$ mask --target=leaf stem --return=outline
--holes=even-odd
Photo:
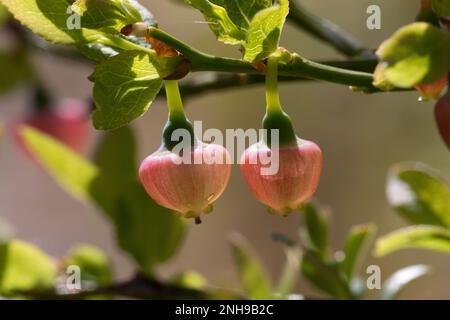
[[[290,1],[290,12],[288,16],[288,21],[290,21],[313,36],[333,46],[338,51],[349,57],[353,57],[369,51],[364,45],[337,25],[325,19],[314,15],[306,10],[295,1]]]

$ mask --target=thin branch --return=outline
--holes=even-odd
[[[188,80],[183,80],[180,85],[180,89],[184,98],[191,98],[212,91],[221,91],[238,88],[245,88],[256,85],[264,84],[265,80],[265,75],[236,73],[227,73],[207,72],[196,76]],[[372,73],[377,63],[377,59],[365,58],[346,61],[326,61],[321,63],[323,64],[358,71],[368,72]],[[304,78],[284,77],[280,77],[280,82],[299,82],[310,81],[311,79]],[[164,97],[164,88],[159,93],[158,97]]]
[[[195,300],[204,300],[216,298],[216,292],[203,291],[194,289],[191,289],[175,285],[163,283],[153,279],[149,279],[141,275],[137,275],[132,279],[122,283],[114,284],[110,286],[82,292],[74,294],[58,294],[55,290],[43,291],[22,292],[19,294],[29,298],[45,300],[80,300],[95,296],[103,296],[124,297],[138,299],[178,300],[184,299]],[[217,290],[219,297],[231,299],[243,299],[243,297],[234,292]]]
[[[347,56],[352,57],[368,52],[364,45],[337,25],[323,18],[316,16],[309,12],[302,6],[301,6],[295,1],[290,1],[290,12],[288,18],[288,20],[317,38],[333,46],[337,50]]]
[[[305,78],[330,82],[351,86],[367,88],[370,92],[379,90],[372,86],[373,79],[373,75],[369,73],[344,69],[314,62],[294,54],[292,59],[288,64],[279,64],[279,72],[280,76],[299,78]],[[157,28],[151,27],[148,32],[150,36],[165,43],[185,55],[191,61],[191,71],[195,72],[204,71],[229,72],[233,73],[262,74],[251,63],[244,61],[235,59],[213,56],[199,51],[193,48],[163,31]]]

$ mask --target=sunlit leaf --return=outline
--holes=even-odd
[[[279,0],[278,3],[271,7],[258,12],[251,21],[247,33],[246,41],[244,45],[245,52],[244,59],[251,62],[262,60],[268,57],[278,49],[281,33],[287,16],[289,12],[289,0]]]
[[[426,224],[450,227],[450,185],[444,180],[432,169],[422,164],[408,163],[403,163],[392,167],[389,174],[387,185],[387,197],[391,206],[397,210],[402,216],[410,222],[416,224]]]
[[[66,266],[74,265],[80,268],[81,276],[82,281],[94,282],[97,286],[106,286],[111,282],[112,276],[111,263],[107,257],[99,248],[89,245],[78,245],[70,250],[64,260]]]
[[[376,231],[376,226],[371,224],[367,225],[356,226],[352,228],[347,236],[344,247],[343,251],[344,255],[344,259],[340,264],[341,268],[348,279],[352,279],[355,271],[358,265],[361,261],[365,252],[366,247],[367,243],[371,240],[374,235]]]
[[[56,264],[52,258],[33,245],[19,240],[12,240],[5,243],[0,243],[0,295],[8,296],[17,294],[19,292],[34,290],[43,290],[51,288],[56,280],[57,270]]]
[[[416,280],[424,276],[430,272],[430,268],[425,265],[413,265],[415,266],[410,266],[397,271],[393,274],[384,282],[383,287],[380,293],[379,298],[382,300],[395,300],[407,286]]]
[[[402,249],[425,249],[439,252],[450,253],[450,229],[439,227],[424,225],[419,225],[401,229],[386,235],[378,239],[376,243],[375,254],[378,256],[383,256]]]
[[[422,22],[418,22],[409,25],[402,28],[380,46],[377,53],[383,66],[376,75],[375,84],[383,82],[381,79],[385,79],[395,86],[403,88],[410,88],[416,85],[426,83],[432,83],[440,79],[449,71],[450,67],[450,34],[427,23]]]

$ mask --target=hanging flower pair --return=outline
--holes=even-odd
[[[219,198],[227,186],[231,172],[230,155],[224,147],[214,144],[205,144],[196,137],[191,123],[186,117],[184,112],[177,81],[168,79],[165,83],[169,114],[169,118],[163,132],[163,140],[160,149],[145,159],[140,166],[139,174],[141,181],[149,195],[160,205],[173,210],[185,218],[193,218],[200,224],[200,214],[212,212],[212,203]],[[249,147],[241,157],[241,169],[252,193],[261,202],[268,206],[271,212],[285,215],[298,208],[313,195],[318,186],[322,169],[322,152],[315,143],[297,138],[289,116],[282,110],[278,92],[278,71],[279,55],[274,55],[267,60],[266,87],[267,108],[262,127],[268,132],[261,141]],[[175,153],[174,149],[179,142],[172,139],[178,128],[189,132],[191,150],[188,155]],[[275,152],[277,153],[278,169],[276,173],[264,174],[264,169],[268,165],[262,161]],[[278,133],[279,145],[271,140],[274,130]],[[195,159],[220,159],[213,163],[206,161],[195,161]]]

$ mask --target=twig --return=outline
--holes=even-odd
[[[290,13],[288,17],[288,20],[317,38],[333,46],[337,50],[347,56],[353,57],[369,51],[364,46],[364,45],[337,25],[325,19],[314,15],[306,10],[295,1],[290,1]]]

